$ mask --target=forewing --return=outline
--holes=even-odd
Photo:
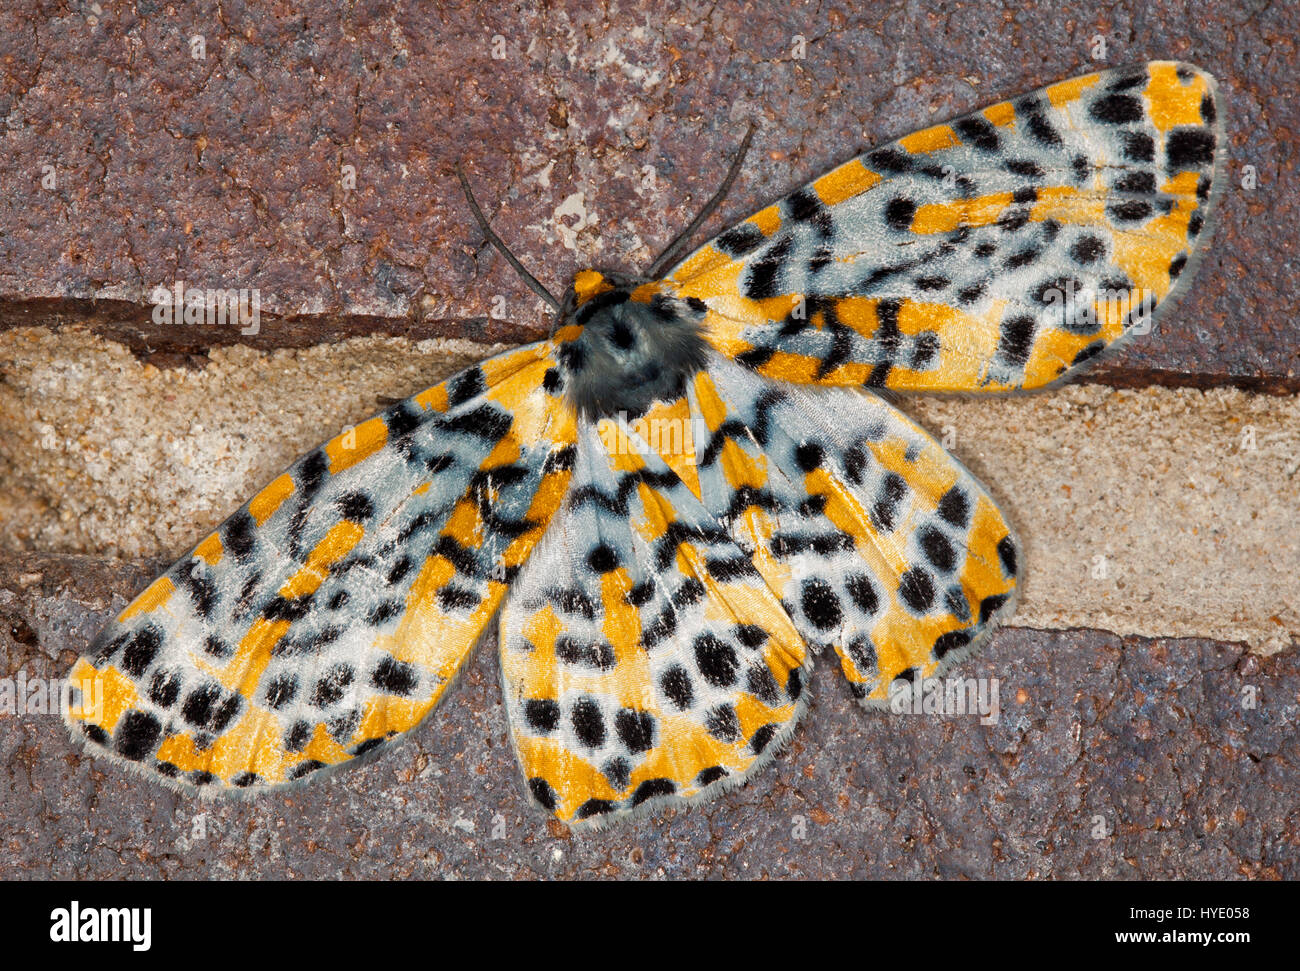
[[[533,799],[565,821],[602,823],[667,800],[697,797],[740,782],[757,769],[792,731],[803,697],[805,647],[779,602],[745,555],[676,475],[636,436],[607,421],[582,427],[571,494],[509,594],[501,616],[501,657],[504,691],[513,743]]]
[[[1132,331],[1145,332],[1188,280],[1209,218],[1224,148],[1212,76],[1185,63],[1154,62],[1075,78],[910,135],[854,159],[724,233],[682,262],[669,276],[681,296],[702,299],[709,308],[709,338],[719,350],[766,376],[798,382],[939,391],[997,391],[1046,385]]]
[[[696,376],[687,395],[699,425],[694,442],[701,500],[750,556],[810,646],[834,646],[856,695],[871,704],[885,703],[894,680],[931,678],[977,649],[1002,616],[1014,608],[1018,549],[1006,521],[978,481],[923,430],[876,396],[858,391],[778,385],[716,355],[708,370]]]
[[[141,594],[97,639],[69,674],[80,690],[65,715],[74,731],[116,758],[174,781],[218,788],[281,784],[370,751],[419,722],[435,705],[558,507],[570,474],[575,430],[571,409],[545,389],[553,361],[550,344],[537,344],[483,362],[347,431],[299,460]]]

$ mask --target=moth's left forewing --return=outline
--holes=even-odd
[[[1045,386],[1131,333],[1147,331],[1189,280],[1214,207],[1223,155],[1222,124],[1212,76],[1178,61],[1153,63],[1081,76],[910,135],[854,159],[725,232],[684,260],[669,276],[681,296],[702,299],[709,308],[709,339],[723,353],[771,378],[808,383],[938,391],[1002,391]]]
[[[287,470],[154,583],[111,623],[69,673],[76,690],[64,715],[75,734],[109,756],[158,778],[211,791],[278,785],[364,755],[417,724],[437,703],[495,611],[510,581],[535,546],[567,488],[576,428],[572,409],[551,393],[552,347],[543,342],[490,359],[340,434]]]

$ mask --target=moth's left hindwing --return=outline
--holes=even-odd
[[[291,781],[373,750],[418,723],[437,703],[560,503],[570,477],[576,430],[571,409],[547,390],[553,346],[542,342],[487,360],[355,427],[302,458],[148,588],[101,634],[69,674],[77,691],[64,715],[75,732],[119,760],[172,781],[210,787],[260,787]]]
[[[1224,145],[1213,77],[1189,64],[1153,62],[1074,78],[905,137],[852,160],[730,229],[688,257],[669,275],[679,297],[701,299],[708,308],[707,336],[718,350],[768,377],[796,382],[908,390],[981,392],[1036,388],[1054,381],[1134,330],[1146,330],[1188,281],[1213,210]]]
[[[807,656],[802,638],[752,562],[687,485],[644,440],[611,420],[581,427],[572,488],[564,506],[508,596],[502,611],[500,646],[504,692],[514,746],[533,799],[565,821],[600,823],[670,800],[698,797],[740,784],[774,754],[793,729],[805,698]]]

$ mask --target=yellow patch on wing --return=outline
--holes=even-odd
[[[201,658],[196,660],[197,666],[216,677],[222,685],[232,690],[237,690],[251,701],[261,675],[270,661],[272,649],[289,629],[290,622],[286,620],[270,620],[258,618],[240,641],[232,658],[223,666],[218,667]]]
[[[955,147],[962,143],[953,129],[948,124],[940,124],[911,134],[899,140],[897,144],[910,154],[918,154],[929,153],[943,149]]]
[[[1158,130],[1166,132],[1175,127],[1185,125],[1200,125],[1205,123],[1202,112],[1202,101],[1210,92],[1210,85],[1205,75],[1195,74],[1186,85],[1178,77],[1176,64],[1169,62],[1156,62],[1149,65],[1150,80],[1145,90],[1151,121]]]
[[[215,566],[221,561],[224,551],[222,542],[219,533],[213,533],[196,546],[193,555],[201,559],[210,566]]]
[[[268,485],[249,502],[249,513],[253,518],[258,526],[262,526],[279,507],[284,500],[294,492],[295,485],[291,475],[285,473],[278,477]]]
[[[131,678],[110,664],[102,671],[95,668],[86,657],[80,657],[68,676],[82,688],[82,705],[69,708],[65,712],[70,720],[98,726],[111,735],[122,715],[127,711],[139,706],[140,701],[137,689]]]
[[[331,474],[337,474],[368,457],[383,448],[387,440],[387,425],[381,417],[374,417],[346,430],[324,445]]]
[[[164,576],[158,578],[147,588],[130,604],[126,607],[118,617],[119,622],[125,622],[140,614],[151,613],[165,604],[176,590],[174,584],[168,577]]]
[[[854,159],[816,180],[812,184],[814,190],[825,205],[832,206],[858,195],[872,188],[882,180],[878,174],[867,169],[860,160]]]
[[[580,306],[599,294],[614,289],[613,285],[604,275],[597,271],[589,269],[585,269],[576,274],[573,281],[573,287],[577,303]]]
[[[1056,83],[1045,88],[1045,93],[1052,107],[1058,109],[1063,108],[1076,101],[1082,96],[1083,92],[1097,84],[1100,79],[1100,74],[1095,73]]]
[[[1015,111],[1013,103],[1008,101],[991,106],[982,111],[983,116],[991,123],[999,127],[1004,127],[1013,123],[1015,119]]]
[[[364,526],[352,521],[346,520],[334,525],[312,550],[304,564],[280,589],[279,595],[286,599],[295,599],[315,592],[328,574],[329,568],[352,550],[365,534]]]
[[[700,495],[700,485],[695,461],[696,447],[689,408],[685,398],[679,398],[671,402],[658,402],[643,416],[632,421],[632,428],[651,450],[655,451],[697,497]]]
[[[920,234],[947,233],[962,227],[976,227],[990,225],[996,222],[1013,203],[1012,192],[999,192],[971,199],[958,199],[947,202],[926,204],[917,208],[911,223],[911,231]]]

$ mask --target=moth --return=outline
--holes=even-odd
[[[1013,608],[1022,562],[1011,526],[974,476],[878,392],[1002,393],[1049,386],[1152,322],[1188,284],[1215,202],[1223,144],[1213,77],[1190,64],[1161,61],[1077,77],[906,136],[849,161],[679,258],[707,208],[643,277],[583,270],[558,301],[501,249],[557,312],[551,338],[488,359],[386,410],[302,457],[138,596],[77,661],[69,677],[96,690],[72,697],[64,715],[77,738],[152,778],[207,793],[280,787],[384,750],[434,709],[486,628],[497,618],[502,686],[511,739],[531,800],[566,823],[591,826],[743,784],[783,746],[806,705],[813,654],[829,648],[855,697],[878,708],[898,686],[937,676],[979,648]],[[499,243],[474,205],[484,235]]]

